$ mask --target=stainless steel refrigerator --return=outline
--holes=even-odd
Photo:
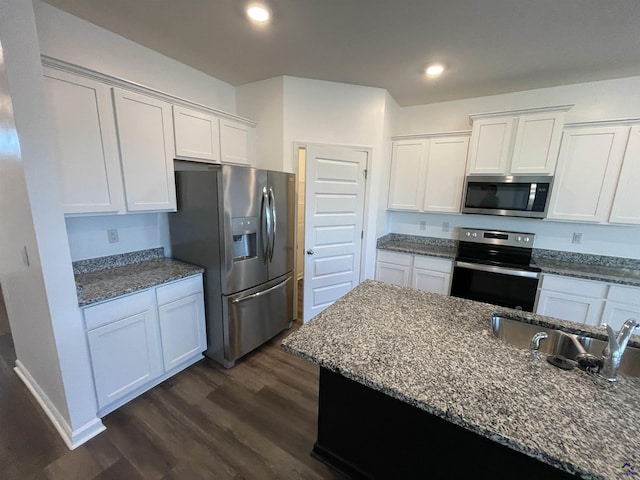
[[[293,289],[295,176],[291,174],[230,165],[213,165],[191,162],[175,161],[175,171],[178,211],[169,215],[172,257],[205,267],[204,279],[208,345],[206,355],[228,368],[233,366],[236,360],[290,326],[294,315]]]

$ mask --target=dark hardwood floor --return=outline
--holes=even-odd
[[[318,367],[287,354],[280,349],[280,340],[291,331],[287,331],[243,359],[228,371],[206,358],[102,419],[108,430],[73,451],[69,451],[38,405],[12,370],[16,358],[9,332],[0,336],[0,476],[1,480],[50,479],[165,479],[337,479],[341,477],[310,456],[317,428]]]

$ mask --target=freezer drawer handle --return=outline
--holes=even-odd
[[[261,296],[276,289],[280,288],[292,279],[291,276],[286,279],[278,284],[271,287],[266,290],[255,293],[247,296],[234,299],[231,303],[235,304],[251,299]]]

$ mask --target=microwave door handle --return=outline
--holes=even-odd
[[[272,188],[270,186],[269,191],[269,202],[271,209],[271,220],[272,224],[271,233],[271,245],[270,249],[269,260],[272,261],[274,253],[275,247],[277,227],[276,202],[274,193]]]
[[[537,183],[532,182],[530,186],[530,188],[529,197],[526,209],[528,211],[532,211],[533,205],[536,197],[537,187]]]

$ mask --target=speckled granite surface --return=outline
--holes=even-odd
[[[634,286],[640,286],[640,260],[616,257],[604,256],[538,249],[534,249],[533,256],[535,265],[541,268],[543,273],[563,275],[587,279]]]
[[[505,344],[491,333],[490,318],[494,311],[506,311],[533,323],[556,325],[573,332],[580,325],[454,297],[444,296],[367,280],[284,340],[282,345],[285,350],[426,411],[556,467],[588,479],[619,479],[618,468],[626,460],[637,466],[640,462],[640,379],[621,376],[614,384],[579,370],[562,371],[543,360],[530,360],[528,352]]]
[[[79,306],[83,307],[88,305],[176,280],[190,276],[204,271],[204,268],[168,258],[155,258],[148,260],[144,260],[115,267],[75,274]]]
[[[455,257],[457,246],[457,241],[448,239],[443,239],[432,237],[425,237],[390,233],[377,240],[377,248],[379,249],[404,253],[416,254],[451,259]]]
[[[542,269],[542,273],[547,273],[627,285],[640,286],[640,260],[625,258],[540,249],[533,249],[534,264]],[[456,240],[434,238],[391,233],[379,238],[377,242],[377,249],[407,253],[454,259],[456,254],[457,244]]]
[[[89,259],[76,261],[72,264],[74,274],[86,273],[123,266],[148,260],[164,258],[164,247],[131,252],[120,254]]]

